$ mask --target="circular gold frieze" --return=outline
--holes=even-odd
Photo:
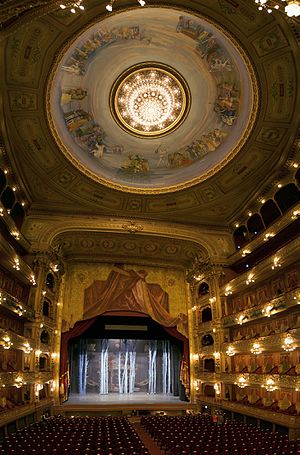
[[[136,136],[148,138],[155,138],[169,133],[180,126],[186,117],[190,107],[190,95],[188,85],[184,79],[179,73],[169,66],[154,62],[148,62],[133,66],[127,69],[118,77],[113,86],[110,93],[110,106],[112,114],[116,122],[126,131]]]

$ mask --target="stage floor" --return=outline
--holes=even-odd
[[[171,395],[141,393],[137,392],[133,394],[125,394],[111,393],[107,395],[93,394],[82,395],[76,394],[70,394],[69,400],[58,406],[54,406],[55,413],[60,413],[67,416],[72,415],[100,415],[110,413],[124,414],[129,415],[133,410],[138,411],[148,411],[152,412],[159,411],[165,411],[169,413],[180,414],[185,413],[187,409],[194,409],[195,405],[185,401],[181,401],[179,397],[175,397]]]
[[[178,397],[170,395],[160,394],[154,394],[140,393],[136,392],[132,394],[128,394],[110,393],[105,395],[101,395],[96,393],[92,394],[90,393],[85,395],[75,394],[70,394],[68,401],[64,404],[106,404],[124,404],[124,403],[132,405],[133,404],[153,404],[153,403],[162,405],[165,404],[176,404],[180,403],[185,405],[188,403],[181,401]]]

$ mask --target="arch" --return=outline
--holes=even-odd
[[[266,227],[270,226],[275,220],[281,216],[281,213],[278,207],[272,199],[270,199],[261,207],[260,212],[262,216],[264,223]]]
[[[250,217],[247,223],[248,233],[249,231],[250,236],[254,236],[258,234],[264,230],[265,228],[263,221],[260,215],[256,213]]]
[[[50,306],[51,306],[49,301],[48,300],[44,300],[43,303],[42,312],[43,316],[49,317],[50,315]]]
[[[212,357],[205,357],[203,360],[203,367],[204,371],[211,372],[215,372],[215,359]]]
[[[13,191],[10,187],[6,187],[1,196],[1,200],[3,204],[6,209],[11,209],[13,206],[15,202],[15,195]]]
[[[290,183],[282,188],[275,194],[274,198],[278,205],[281,211],[284,213],[291,207],[295,204],[300,200],[300,192],[299,190],[294,183]]]
[[[205,295],[209,293],[209,287],[208,283],[204,282],[203,282],[199,285],[198,292],[199,296]]]
[[[233,234],[233,238],[236,248],[239,249],[246,244],[249,240],[249,236],[248,231],[245,225],[242,225],[235,230]]]
[[[46,277],[46,283],[45,283],[48,288],[52,290],[54,289],[55,279],[53,274],[49,272]]]
[[[215,390],[213,385],[209,384],[205,384],[203,388],[204,395],[210,397],[215,397]]]
[[[7,184],[7,180],[5,174],[2,170],[1,168],[0,170],[0,193],[4,190]]]
[[[298,186],[300,187],[300,168],[299,168],[296,173],[295,175],[295,179]]]
[[[11,216],[15,223],[18,229],[20,229],[22,226],[25,214],[24,210],[22,206],[19,202],[16,202],[13,207],[11,212]]]
[[[203,323],[206,322],[211,321],[212,319],[212,311],[210,306],[208,306],[204,308],[201,313],[201,319]]]
[[[49,365],[49,359],[48,355],[44,354],[41,354],[39,358],[39,370],[42,371],[47,370]]]
[[[204,335],[201,339],[201,345],[204,346],[209,346],[214,345],[214,338],[209,334]]]
[[[48,344],[50,340],[50,336],[48,331],[47,330],[43,330],[41,333],[40,338],[41,343],[46,344]]]

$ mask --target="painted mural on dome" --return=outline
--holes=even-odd
[[[141,10],[126,16],[123,24],[117,26],[114,17],[95,25],[76,40],[60,62],[54,80],[56,91],[54,100],[56,104],[51,113],[57,133],[69,151],[101,177],[122,184],[160,187],[164,181],[167,185],[196,177],[218,161],[234,148],[248,119],[245,106],[240,102],[252,98],[248,87],[247,97],[241,87],[240,71],[237,53],[232,57],[230,53],[230,43],[210,24],[196,17],[153,8],[147,21]],[[160,62],[173,65],[186,81],[191,91],[191,107],[186,119],[174,132],[158,138],[136,137],[122,130],[116,123],[110,111],[109,94],[115,80],[123,70],[142,61],[152,61],[155,54]],[[158,14],[165,24],[165,28],[157,25]],[[170,51],[177,55],[177,62],[173,60]],[[187,60],[193,67],[191,72],[187,67]]]

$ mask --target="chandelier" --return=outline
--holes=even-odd
[[[263,10],[267,11],[268,13],[272,13],[273,10],[279,10],[284,11],[287,15],[289,17],[298,17],[300,14],[300,1],[296,0],[255,0],[255,3],[258,4],[258,9],[262,11]]]
[[[251,353],[257,355],[261,353],[262,351],[262,349],[260,343],[256,342],[255,343],[254,341],[253,346],[251,349]]]
[[[243,376],[241,376],[237,379],[239,380],[233,384],[238,385],[238,387],[243,388],[247,387],[248,385],[247,379]]]
[[[231,346],[230,345],[226,351],[226,355],[230,356],[230,357],[235,355],[235,351],[233,347]]]
[[[185,82],[181,76],[171,68],[158,63],[151,64],[145,63],[127,69],[124,73],[119,76],[111,91],[110,98],[110,104],[113,116],[119,125],[124,129],[137,136],[156,137],[165,134],[181,124],[187,113],[188,102],[189,98],[188,89]]]
[[[296,348],[294,341],[290,334],[287,334],[284,339],[282,347],[285,351],[290,352],[295,350]]]
[[[267,391],[271,392],[277,389],[277,385],[276,387],[275,382],[272,378],[269,378],[267,379],[265,384],[261,384],[263,385],[261,387],[265,388]]]

